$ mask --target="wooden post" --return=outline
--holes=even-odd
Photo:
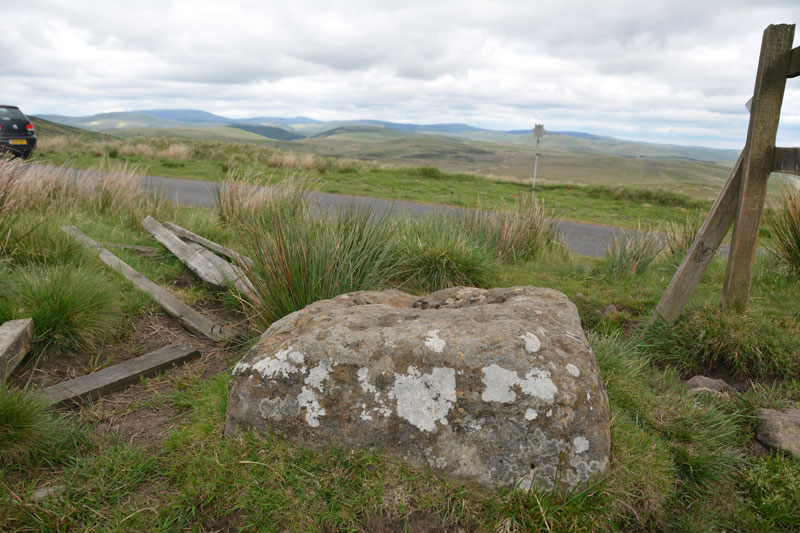
[[[657,317],[669,323],[674,323],[688,302],[692,294],[718,249],[734,220],[741,183],[743,154],[741,154],[701,228],[669,285],[650,320],[651,324]]]
[[[775,143],[786,80],[790,70],[794,25],[769,25],[764,32],[751,109],[750,120],[744,154],[742,177],[733,235],[723,290],[722,303],[724,308],[744,309],[748,301],[762,212],[766,197],[768,178],[773,166]]]
[[[28,318],[9,321],[0,325],[0,386],[4,383],[7,378],[19,364],[31,348],[33,333],[33,319]]]

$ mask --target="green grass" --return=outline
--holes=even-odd
[[[757,259],[749,312],[741,316],[717,310],[725,265],[715,259],[674,328],[644,326],[677,267],[669,257],[657,257],[635,275],[632,261],[614,280],[602,275],[602,261],[572,255],[552,246],[539,246],[536,253],[503,255],[489,230],[477,241],[457,219],[386,222],[369,218],[371,213],[350,211],[336,220],[309,216],[301,196],[288,189],[243,206],[247,189],[232,188],[227,206],[217,211],[179,208],[172,215],[175,222],[232,248],[253,254],[266,297],[275,298],[276,317],[318,299],[357,289],[401,285],[414,291],[457,283],[481,284],[480,279],[448,277],[478,266],[490,286],[536,285],[559,289],[575,301],[607,389],[612,417],[613,460],[607,475],[575,493],[483,491],[377,453],[330,448],[319,452],[296,446],[271,433],[247,433],[225,439],[223,430],[231,368],[244,351],[215,353],[228,367],[210,373],[204,364],[190,365],[177,379],[171,372],[147,379],[148,395],[127,406],[126,416],[156,405],[171,414],[167,440],[147,449],[79,424],[97,421],[103,402],[59,417],[14,388],[0,394],[0,452],[8,450],[0,463],[0,530],[84,530],[141,531],[210,530],[227,527],[256,530],[369,530],[378,524],[421,529],[419,523],[464,530],[589,531],[796,530],[798,460],[774,453],[755,458],[748,450],[758,408],[800,407],[800,307],[800,288],[794,275],[769,254]],[[72,222],[98,241],[156,245],[131,217],[132,209],[101,208],[97,197],[66,191],[60,209],[27,201],[16,223],[18,251],[0,257],[0,319],[36,313],[38,345],[62,338],[63,358],[76,354],[76,341],[56,328],[89,335],[93,320],[70,322],[62,298],[97,314],[105,303],[86,303],[101,293],[122,323],[159,309],[120,278],[100,269],[92,256],[70,256],[70,243],[55,228]],[[187,276],[187,269],[165,251],[144,255],[113,248],[114,253],[162,285]],[[709,370],[733,374],[740,386],[753,380],[747,391],[714,396],[689,393],[679,382],[692,373]],[[181,289],[180,296],[235,308],[241,304],[197,286]],[[436,249],[415,276],[402,278],[396,267]],[[448,188],[451,174],[421,168],[412,176]],[[63,484],[62,494],[36,503],[30,497],[36,487]],[[100,327],[93,343],[120,331],[116,327]],[[271,319],[250,334],[256,337]],[[666,204],[677,200],[657,195]]]

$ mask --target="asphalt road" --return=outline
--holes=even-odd
[[[323,209],[333,209],[344,206],[370,206],[378,212],[402,213],[414,216],[455,212],[460,208],[404,201],[391,201],[382,199],[323,193],[313,193],[310,199]],[[564,242],[573,252],[592,257],[599,257],[604,255],[606,247],[620,231],[620,228],[586,223],[567,221],[558,221],[558,229]],[[144,183],[151,188],[159,188],[173,195],[181,204],[212,208],[216,202],[216,188],[218,184],[214,182],[154,176],[144,176]]]

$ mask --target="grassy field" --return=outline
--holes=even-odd
[[[30,315],[37,317],[33,355],[0,392],[0,531],[103,531],[381,531],[438,529],[448,531],[792,531],[800,528],[800,460],[761,448],[753,439],[756,410],[800,406],[800,289],[796,272],[769,254],[757,260],[750,308],[744,316],[723,312],[717,307],[725,264],[715,259],[683,316],[673,328],[645,324],[676,268],[678,252],[647,256],[618,251],[598,260],[571,255],[548,237],[543,205],[523,197],[505,218],[385,221],[365,232],[365,217],[320,220],[306,217],[301,184],[284,183],[276,192],[254,195],[231,180],[217,210],[179,208],[157,195],[140,195],[124,166],[104,167],[98,189],[64,185],[56,170],[42,169],[23,178],[16,163],[0,162],[0,233],[9,236],[0,242],[0,321]],[[482,491],[376,453],[336,449],[316,453],[275,437],[251,432],[226,440],[223,427],[231,369],[267,324],[288,311],[286,291],[313,301],[339,291],[386,287],[422,292],[457,283],[491,286],[535,285],[560,289],[576,303],[608,391],[612,417],[613,460],[609,473],[589,486],[566,496],[534,491]],[[175,222],[255,258],[250,274],[263,289],[257,306],[245,306],[233,294],[206,289],[138,225],[146,213]],[[167,342],[200,343],[202,359],[70,411],[54,412],[34,397],[34,389],[138,355]],[[238,340],[223,348],[194,339],[120,278],[112,274],[57,228],[64,223],[73,223],[98,241],[156,246],[158,252],[141,254],[115,247],[113,252],[191,305],[238,329]],[[292,285],[291,269],[315,270],[335,252],[370,258],[370,268],[342,272],[334,284]],[[723,377],[735,387],[720,395],[690,393],[679,381],[697,372]],[[532,243],[527,253],[512,253],[501,228],[514,227],[518,242]],[[436,248],[438,256],[428,261],[419,251]],[[37,489],[51,487],[50,497],[33,496]],[[337,264],[359,264],[342,255]],[[450,175],[436,175],[446,188]],[[441,256],[453,259],[443,270]],[[542,232],[527,233],[539,222]]]
[[[106,159],[133,165],[142,173],[163,176],[218,181],[224,178],[229,169],[234,168],[258,181],[265,183],[280,179],[287,171],[300,170],[313,180],[320,191],[325,192],[460,206],[492,208],[512,204],[531,189],[529,181],[492,179],[474,174],[444,172],[432,166],[413,167],[365,162],[351,159],[328,158],[308,153],[286,152],[247,142],[230,142],[164,138],[141,138],[85,142],[79,138],[58,136],[49,138],[44,136],[32,161],[43,164],[89,168]],[[641,223],[664,227],[667,223],[680,223],[688,212],[708,209],[710,202],[664,190],[608,185],[609,179],[600,179],[598,185],[576,185],[565,182],[542,180],[537,184],[537,197],[561,219],[578,220],[625,227],[636,227]],[[584,168],[575,172],[587,172],[591,162],[587,155]],[[602,168],[601,159],[594,159],[598,168]],[[197,130],[208,132],[211,128]]]

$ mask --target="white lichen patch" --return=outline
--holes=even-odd
[[[483,375],[482,381],[485,386],[482,396],[482,400],[487,402],[494,401],[502,403],[509,403],[516,400],[516,393],[511,389],[516,386],[525,394],[536,397],[548,403],[553,403],[555,393],[559,390],[550,378],[550,372],[546,370],[536,369],[531,370],[522,380],[517,373],[494,364],[482,369]]]
[[[324,393],[324,382],[329,379],[332,368],[335,364],[330,358],[328,361],[321,361],[316,367],[312,368],[305,380],[300,393],[297,397],[298,405],[306,411],[305,419],[309,426],[314,428],[319,427],[319,417],[326,414],[325,408],[321,407],[317,396],[317,392]]]
[[[421,374],[417,368],[413,365],[408,368],[408,373],[404,375],[395,373],[395,380],[388,397],[396,399],[397,404],[396,411],[398,416],[404,419],[422,431],[433,432],[437,422],[447,425],[448,421],[446,417],[456,399],[455,378],[455,370],[451,368],[433,368],[430,374]]]
[[[538,414],[536,410],[528,408],[525,414],[525,416],[526,420],[530,421],[535,420],[538,416]]]
[[[530,332],[527,332],[519,337],[519,338],[523,340],[525,344],[525,350],[530,353],[534,353],[538,352],[541,348],[541,341],[535,334]]]
[[[272,356],[266,357],[250,366],[245,364],[239,363],[234,370],[235,374],[239,368],[240,373],[248,369],[258,373],[263,378],[275,379],[276,377],[287,378],[290,374],[300,372],[305,372],[306,368],[303,365],[305,358],[304,354],[293,347],[280,350]]]
[[[573,448],[575,453],[578,454],[586,452],[589,448],[589,441],[583,436],[578,436],[573,439]]]
[[[508,403],[513,402],[516,398],[516,393],[511,389],[521,381],[516,372],[505,369],[494,364],[482,369],[483,375],[482,381],[485,387],[481,397],[484,402],[493,402]]]
[[[380,394],[377,390],[375,386],[368,382],[367,378],[368,378],[369,369],[367,367],[363,367],[358,370],[357,374],[357,378],[360,384],[362,391],[369,393],[376,394],[378,397]]]
[[[575,377],[579,377],[580,375],[580,371],[577,366],[571,363],[570,363],[566,365],[566,369],[569,374]]]
[[[446,345],[445,341],[439,338],[438,334],[440,330],[430,330],[426,335],[425,341],[425,345],[432,350],[437,353],[441,353]]]

